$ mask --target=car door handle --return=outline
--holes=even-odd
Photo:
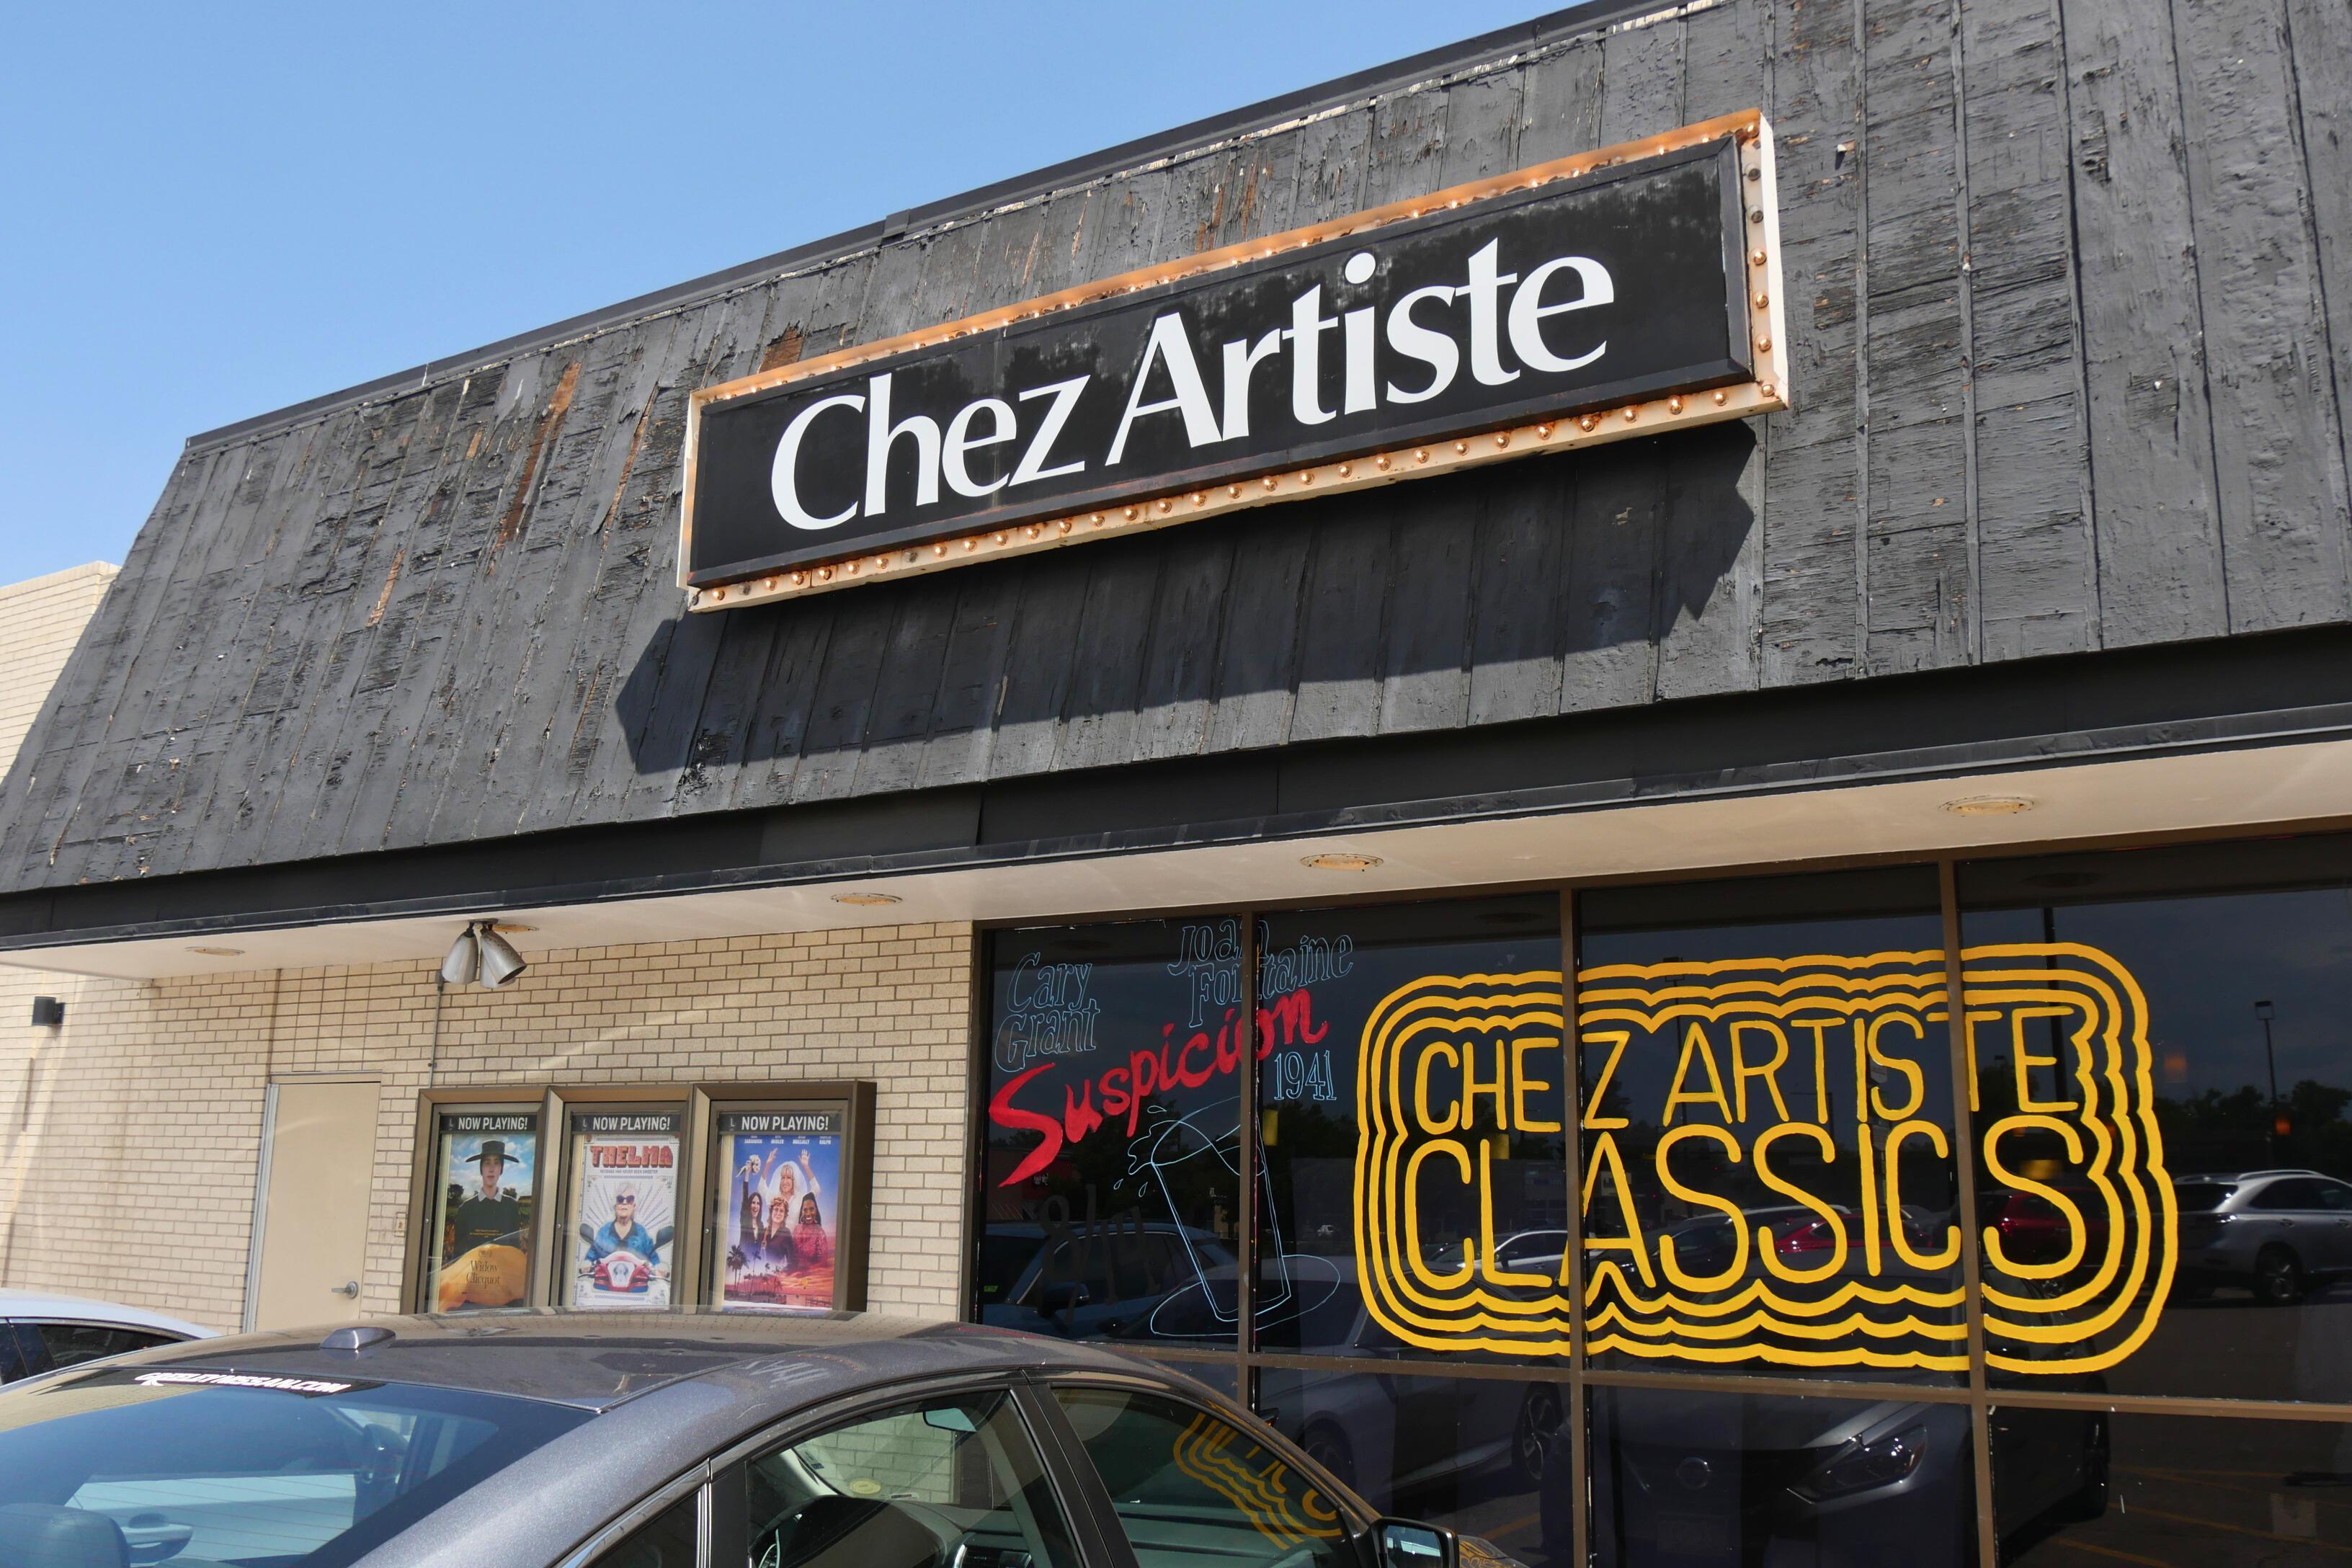
[[[331,1288],[331,1293],[355,1300],[360,1291],[359,1282],[353,1280],[338,1287]]]

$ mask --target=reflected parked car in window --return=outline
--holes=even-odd
[[[1264,1416],[1347,1485],[1375,1497],[1395,1497],[1442,1481],[1505,1469],[1530,1484],[1542,1482],[1566,1458],[1549,1439],[1559,1431],[1568,1403],[1563,1389],[1532,1373],[1526,1376],[1436,1380],[1333,1370],[1295,1379],[1293,1393]],[[1318,1355],[1382,1359],[1415,1353],[1372,1317],[1365,1302],[1351,1259],[1318,1259],[1335,1278],[1313,1291],[1299,1288],[1302,1310],[1284,1322],[1259,1321],[1262,1343],[1279,1331],[1283,1342]],[[1229,1321],[1233,1315],[1236,1270],[1227,1268],[1200,1288],[1181,1291],[1154,1312],[1155,1338],[1181,1334],[1197,1322]],[[1269,1298],[1276,1266],[1268,1264],[1260,1289]]]
[[[1919,1568],[1964,1568],[1976,1561],[1971,1425],[1964,1404],[1892,1400],[1874,1402],[1605,1388],[1592,1391],[1591,1468],[1596,1540],[1613,1535],[1617,1560],[1675,1565],[1800,1562],[1829,1568],[1899,1562]],[[2107,1418],[2102,1412],[1997,1410],[1990,1435],[1996,1462],[2011,1479],[1999,1496],[1996,1524],[2004,1542],[2103,1515],[2108,1503]],[[1546,1489],[1542,1498],[1544,1542],[1554,1556],[1566,1550],[1570,1524],[1565,1489]]]
[[[984,1236],[980,1262],[981,1320],[992,1325],[1066,1338],[1150,1337],[1135,1326],[1148,1322],[1158,1301],[1196,1281],[1202,1267],[1233,1266],[1233,1250],[1209,1231],[1166,1223],[1121,1223],[1115,1220],[1090,1225],[991,1224]]]
[[[1695,1275],[1720,1274],[1729,1267],[1738,1251],[1738,1238],[1729,1215],[1712,1210],[1670,1222],[1656,1222],[1656,1237],[1673,1239],[1676,1263]],[[1828,1219],[1815,1209],[1795,1205],[1755,1206],[1743,1212],[1751,1242],[1756,1226],[1769,1229],[1778,1256],[1810,1266],[1820,1262],[1819,1255],[1833,1251],[1837,1238]],[[1497,1265],[1507,1272],[1558,1274],[1568,1235],[1564,1229],[1544,1228],[1520,1232],[1496,1244]],[[1921,1252],[1943,1248],[1950,1215],[1908,1205],[1900,1211],[1906,1238]],[[1851,1247],[1863,1218],[1849,1207],[1832,1205]],[[1587,1249],[1587,1268],[1608,1254]]]
[[[2176,1177],[2174,1193],[2179,1215],[2178,1288],[2190,1297],[2229,1286],[2251,1290],[2257,1300],[2276,1306],[2294,1303],[2314,1283],[2352,1273],[2352,1184],[2308,1169],[2275,1169]]]
[[[182,1320],[122,1304],[18,1289],[0,1289],[0,1384],[138,1350],[213,1337],[215,1331]]]
[[[2067,1200],[2080,1218],[2080,1224],[2042,1192],[1994,1188],[1979,1194],[1979,1211],[1999,1237],[2003,1253],[2011,1262],[2038,1265],[2059,1263],[2070,1258],[2095,1265],[2108,1245],[2110,1227],[2106,1197],[2086,1182],[2062,1180],[2042,1184]]]
[[[1963,1568],[1976,1561],[1972,1440],[1968,1405],[1931,1398],[1866,1401],[1812,1395],[1792,1382],[1789,1396],[1596,1388],[1588,1393],[1591,1424],[1589,1454],[1597,1547],[1613,1531],[1610,1559],[1682,1568],[1725,1563],[1803,1563],[1823,1568],[1900,1561],[1916,1568]],[[1996,1526],[2004,1543],[2103,1515],[2109,1500],[2109,1417],[2101,1411],[1997,1408],[1990,1418],[1991,1451],[2006,1479],[1997,1500]],[[1570,1500],[1564,1489],[1546,1489],[1541,1501],[1544,1550],[1556,1556],[1568,1550]],[[1989,1269],[1988,1280],[2008,1293],[2053,1300],[2064,1285]],[[2060,1373],[2036,1381],[2041,1391],[2098,1394],[2106,1389],[2099,1374]],[[1944,1374],[1895,1368],[1874,1373],[1874,1382],[1957,1388]],[[1990,1350],[2031,1360],[2059,1353],[2063,1347],[1993,1337]],[[1549,1441],[1564,1447],[1564,1430]]]

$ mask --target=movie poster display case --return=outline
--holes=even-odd
[[[871,1084],[730,1086],[724,1099],[713,1092],[705,1135],[702,1300],[729,1310],[856,1310],[866,1306],[867,1183],[871,1166]]]
[[[867,1081],[475,1087],[427,1089],[419,1096],[404,1299],[417,1311],[457,1313],[543,1306],[619,1311],[713,1305],[732,1310],[815,1311],[860,1309],[865,1303],[874,1085]]]

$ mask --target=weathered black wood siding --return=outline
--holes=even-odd
[[[184,457],[0,795],[0,888],[68,884],[886,792],[1341,736],[1446,731],[1536,715],[2352,618],[2346,411],[2352,391],[2352,27],[2338,0],[1722,0],[1596,29],[883,243]],[[1528,462],[764,609],[684,618],[672,563],[686,396],[696,386],[1114,272],[1761,102],[1778,125],[1797,412],[1765,421]]]

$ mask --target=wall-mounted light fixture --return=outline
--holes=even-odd
[[[61,999],[52,996],[36,996],[33,1000],[31,1014],[31,1026],[55,1028],[63,1026],[65,1005]]]
[[[439,978],[445,985],[465,985],[478,983],[487,989],[502,989],[514,982],[529,965],[517,951],[499,933],[494,921],[471,921],[451,946],[439,971]]]

